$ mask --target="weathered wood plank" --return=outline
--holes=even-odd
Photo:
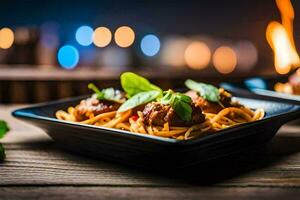
[[[147,173],[141,170],[131,169],[103,161],[99,161],[66,153],[56,149],[57,148],[52,149],[53,145],[51,144],[44,145],[43,148],[37,147],[33,150],[26,149],[20,150],[11,150],[11,146],[7,146],[7,158],[4,163],[0,163],[0,185],[12,185],[17,184],[28,185],[33,184],[44,185],[42,184],[51,185],[61,184],[64,185],[122,185],[163,185],[176,184],[176,180],[164,178],[160,176]]]
[[[114,199],[128,199],[132,200],[137,199],[137,200],[144,199],[142,200],[153,199],[183,199],[187,200],[192,199],[241,199],[249,200],[256,199],[276,199],[280,200],[285,199],[298,199],[300,194],[300,189],[265,188],[216,188],[212,187],[208,188],[206,187],[202,188],[196,187],[184,187],[172,188],[166,187],[162,188],[128,187],[25,187],[10,187],[8,188],[0,188],[0,196],[2,200],[20,199],[24,200],[31,199],[29,200],[36,199],[64,200],[83,199],[99,200]]]
[[[195,183],[203,184],[203,176],[195,174],[191,181],[190,178],[184,179],[176,177],[164,176],[153,173],[144,172],[143,170],[129,169],[116,164],[109,163],[104,161],[99,161],[67,153],[57,148],[53,142],[45,142],[47,143],[25,144],[26,145],[5,144],[7,151],[7,158],[5,162],[0,165],[0,185],[25,185],[36,184],[40,185],[44,184],[53,185],[57,184],[66,185],[158,185],[171,185],[175,186],[184,184]],[[217,172],[212,173],[212,180],[216,176],[224,177],[226,180],[220,180],[217,184],[223,186],[292,186],[300,187],[300,163],[299,142],[294,145],[298,144],[298,149],[294,149],[292,144],[289,152],[287,146],[290,142],[285,143],[281,140],[287,140],[282,136],[278,136],[270,145],[266,152],[255,152],[255,154],[247,155],[226,165],[222,165],[222,169]],[[285,147],[285,151],[280,150]]]

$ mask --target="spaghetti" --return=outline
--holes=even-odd
[[[238,104],[234,104],[238,106],[224,108],[217,113],[204,113],[205,117],[205,121],[201,123],[190,126],[171,126],[168,121],[162,125],[164,126],[150,125],[144,124],[144,115],[142,111],[138,111],[136,112],[132,109],[126,111],[121,113],[114,111],[107,112],[96,115],[92,113],[86,113],[87,119],[80,121],[83,117],[78,115],[76,111],[77,107],[69,107],[66,112],[62,110],[56,111],[56,116],[58,119],[92,125],[119,129],[141,134],[146,134],[168,138],[174,138],[180,140],[185,140],[213,133],[220,130],[241,124],[262,119],[265,114],[263,109],[258,109],[254,111]]]

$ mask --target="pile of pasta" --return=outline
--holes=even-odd
[[[69,107],[67,112],[60,110],[56,112],[56,116],[58,119],[92,125],[104,127],[109,128],[114,128],[129,131],[135,133],[142,134],[146,134],[168,138],[174,138],[180,140],[185,140],[197,137],[204,135],[211,134],[223,129],[238,125],[244,123],[250,122],[262,119],[265,114],[263,109],[258,109],[254,111],[246,107],[242,106],[236,107],[228,107],[223,109],[216,114],[210,113],[205,113],[205,121],[200,124],[196,124],[190,127],[182,127],[170,126],[167,121],[163,126],[151,126],[143,124],[143,113],[140,111],[137,112],[137,116],[133,114],[133,110],[131,109],[126,111],[122,113],[117,113],[117,111],[113,111],[104,113],[94,116],[93,113],[88,114],[88,119],[83,121],[77,121],[78,117],[76,116],[75,107]]]

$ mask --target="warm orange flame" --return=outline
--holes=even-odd
[[[266,32],[266,38],[274,53],[274,63],[276,71],[281,74],[285,74],[289,72],[292,67],[296,67],[300,66],[300,59],[298,54],[294,43],[293,32],[293,27],[294,11],[290,0],[276,0],[276,3],[280,11],[282,20],[282,24],[278,23],[280,22],[273,21],[268,24]]]

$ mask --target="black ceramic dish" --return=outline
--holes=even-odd
[[[244,150],[248,150],[268,142],[282,125],[289,121],[300,117],[300,106],[252,99],[241,98],[237,98],[241,103],[252,108],[263,108],[266,112],[265,118],[261,120],[232,127],[203,137],[185,141],[181,141],[173,139],[169,139],[153,136],[133,133],[119,130],[63,121],[55,119],[54,114],[58,109],[65,109],[71,105],[75,105],[84,97],[76,98],[41,104],[35,106],[19,109],[12,113],[15,117],[33,124],[45,130],[58,144],[67,149],[85,155],[114,161],[130,165],[139,166],[154,169],[177,169],[204,163],[235,154]]]
[[[246,83],[247,81],[236,83],[222,83],[221,86],[222,87],[227,90],[233,93],[234,94],[241,94],[246,97],[253,96],[254,93],[256,97],[256,98],[265,99],[271,99],[275,101],[283,101],[289,103],[300,105],[300,96],[296,95],[281,93],[274,91],[274,84],[279,81],[273,80],[265,80],[261,79],[265,84],[265,88],[255,87],[255,85],[250,86]],[[287,81],[283,81],[281,82],[285,82]]]

